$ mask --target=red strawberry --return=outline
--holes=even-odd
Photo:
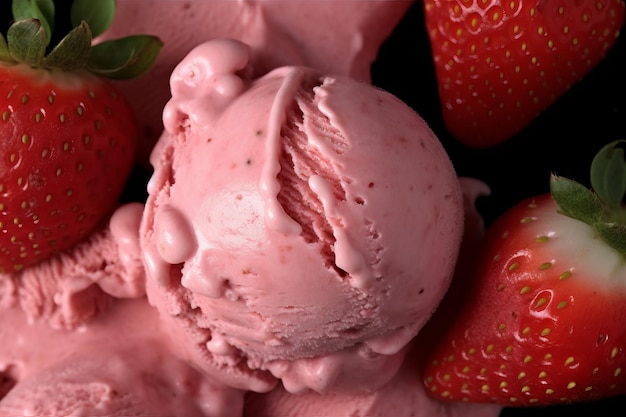
[[[424,0],[427,27],[431,43],[444,119],[448,130],[466,146],[477,148],[489,147],[502,142],[520,131],[603,59],[616,40],[623,24],[625,11],[623,0]]]
[[[593,161],[591,181],[596,194],[579,184],[561,177],[552,176],[550,193],[523,201],[497,219],[487,231],[478,259],[467,280],[463,300],[429,356],[424,369],[425,386],[432,396],[442,400],[498,403],[506,406],[541,405],[586,401],[626,394],[626,208],[623,202],[626,191],[625,140],[605,146]]]
[[[16,1],[12,4],[16,22],[9,28],[6,39],[0,35],[0,190],[0,273],[18,271],[74,244],[88,234],[112,209],[119,197],[134,163],[137,129],[129,106],[118,90],[100,76],[124,77],[138,75],[154,61],[161,45],[158,39],[150,37],[133,37],[91,47],[92,34],[99,34],[109,25],[108,17],[115,2],[97,2],[77,0],[71,10],[76,26],[46,55],[46,49],[50,42],[54,8],[52,1]],[[89,22],[78,20],[81,15],[93,16]],[[107,56],[113,58],[114,62],[106,61]]]

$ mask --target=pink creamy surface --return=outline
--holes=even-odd
[[[139,242],[139,226],[144,206],[140,204],[130,204],[120,208],[111,218],[108,225],[95,232],[73,248],[23,271],[11,274],[0,274],[0,307],[13,303],[19,305],[30,321],[44,321],[56,329],[73,329],[91,320],[106,311],[113,301],[113,297],[124,298],[137,298],[145,295],[145,277]]]
[[[301,417],[336,416],[367,417],[433,417],[437,416],[454,417],[497,417],[502,410],[501,406],[489,404],[441,403],[431,398],[425,391],[420,370],[423,363],[424,351],[430,347],[432,338],[437,337],[438,330],[448,322],[446,314],[449,308],[454,308],[454,300],[449,298],[462,296],[455,284],[463,281],[462,273],[482,240],[484,225],[475,205],[477,199],[490,193],[488,186],[480,181],[470,178],[460,178],[463,195],[465,213],[464,234],[462,247],[457,267],[458,276],[453,285],[453,292],[446,295],[443,307],[439,307],[434,317],[411,343],[409,351],[400,366],[398,371],[389,382],[373,392],[363,393],[333,393],[321,394],[311,391],[298,394],[291,393],[282,386],[278,386],[269,393],[263,394],[250,392],[246,396],[244,417],[296,416]],[[353,369],[354,375],[360,375],[359,369]]]
[[[344,77],[321,77],[318,72],[300,67],[282,67],[253,82],[245,77],[250,74],[249,47],[236,41],[212,41],[196,47],[174,71],[171,83],[172,97],[163,114],[166,131],[151,158],[156,170],[148,188],[150,193],[143,225],[142,242],[148,268],[148,296],[174,328],[187,328],[186,332],[177,331],[187,356],[208,372],[213,372],[217,363],[257,371],[269,371],[291,391],[375,390],[393,376],[401,362],[405,347],[429,318],[449,286],[461,238],[463,216],[460,187],[451,164],[440,143],[418,115],[390,94]],[[347,371],[361,367],[368,378]]]
[[[242,413],[244,393],[201,375],[170,354],[175,348],[168,346],[167,321],[160,320],[157,311],[148,306],[144,299],[128,301],[111,301],[106,311],[71,331],[51,329],[44,320],[31,320],[18,308],[17,300],[4,293],[0,306],[0,365],[0,416],[19,415],[121,415],[157,416],[166,415],[202,416],[238,416]],[[247,394],[245,416],[297,415],[302,417],[322,415],[353,416],[449,416],[487,417],[496,416],[499,408],[494,406],[452,405],[438,403],[425,396],[419,375],[416,355],[412,352],[404,362],[384,369],[400,373],[384,378],[391,380],[375,392],[358,394],[340,393],[321,395],[310,391],[299,395],[290,394],[280,386],[267,394]],[[138,247],[134,243],[138,205],[133,204],[121,208],[114,216],[110,228],[123,252],[119,258],[135,259]],[[484,184],[461,178],[467,215],[465,244],[472,245],[480,238],[481,222],[476,215],[473,204],[475,198],[488,192]],[[345,363],[353,363],[349,351],[334,355],[335,360],[342,363],[345,381],[356,378],[370,378],[369,370],[361,363],[351,370]],[[428,342],[417,339],[415,346],[427,346]],[[306,363],[301,362],[300,368],[306,373]],[[233,373],[229,368],[224,368],[222,374]],[[183,334],[189,329],[175,328]],[[326,359],[310,359],[312,363]]]
[[[248,393],[246,397],[244,417],[265,417],[286,416],[309,417],[329,416],[344,417],[436,417],[497,417],[503,407],[489,404],[484,405],[457,403],[439,403],[425,393],[420,373],[416,371],[418,365],[416,352],[411,352],[400,370],[389,383],[372,393],[350,394],[343,393],[322,395],[311,391],[301,394],[293,394],[280,387],[267,394]]]
[[[243,407],[243,392],[216,383],[170,354],[155,311],[143,299],[116,301],[106,315],[83,326],[77,331],[55,330],[42,321],[29,321],[19,308],[4,308],[0,314],[0,372],[0,416],[51,416],[72,415],[95,416],[162,416],[169,415],[231,417],[239,416]]]
[[[138,233],[144,205],[134,203],[119,207],[106,227],[72,249],[20,274],[2,276],[0,280],[0,408],[0,416],[30,415],[147,416],[175,415],[225,417],[239,416],[243,407],[243,392],[207,377],[173,354],[168,335],[164,331],[157,311],[149,305],[145,296],[145,278]]]
[[[142,33],[158,35],[164,42],[163,51],[154,68],[146,75],[131,81],[125,81],[118,84],[137,114],[142,133],[139,160],[147,166],[149,153],[162,132],[161,113],[170,95],[167,82],[173,69],[192,48],[207,40],[221,38],[234,38],[250,44],[254,50],[255,73],[259,75],[281,65],[305,65],[315,67],[326,73],[346,74],[365,81],[370,80],[370,65],[374,60],[380,46],[410,7],[413,1],[375,0],[354,0],[331,2],[324,0],[302,1],[150,0],[118,0],[117,14],[110,29],[103,38],[110,38]]]

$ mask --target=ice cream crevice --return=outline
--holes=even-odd
[[[259,370],[259,366],[252,366],[250,358],[246,358],[242,351],[215,328],[205,310],[197,303],[192,291],[176,284],[182,277],[182,265],[171,265],[172,274],[176,274],[177,278],[172,276],[167,287],[170,291],[168,296],[162,299],[165,308],[163,312],[174,328],[184,331],[188,339],[195,347],[194,351],[201,356],[202,363],[206,364],[202,369],[210,374],[226,372],[232,375],[235,380],[244,379],[249,384],[259,384],[255,389],[259,391],[265,391],[271,388],[275,382],[265,371]],[[156,302],[156,294],[149,294],[152,298],[152,302]],[[186,348],[180,353],[185,356]],[[171,341],[176,344],[175,338]]]
[[[9,365],[4,367],[4,370],[0,371],[0,400],[6,396],[13,388],[17,383],[19,379],[16,374],[14,365]]]
[[[239,369],[243,372],[247,372],[245,366],[242,362],[242,357],[239,351],[235,348],[229,349],[227,341],[215,333],[205,322],[204,311],[198,306],[194,306],[193,297],[189,291],[182,288],[173,293],[173,297],[168,297],[168,306],[171,319],[175,320],[178,326],[183,329],[194,329],[188,333],[190,338],[197,347],[197,351],[203,353],[204,360],[216,367],[222,367],[226,366]],[[192,306],[192,309],[184,309],[180,306],[185,305]]]
[[[341,174],[328,152],[342,154],[348,146],[345,136],[331,124],[329,119],[319,110],[316,93],[321,82],[315,79],[316,83],[302,88],[298,91],[294,99],[294,105],[287,109],[286,122],[281,130],[282,148],[280,159],[280,170],[277,177],[280,187],[277,198],[285,213],[295,221],[302,229],[301,235],[306,242],[318,245],[328,269],[335,270],[341,278],[349,274],[335,263],[334,247],[336,240],[334,229],[342,226],[342,218],[330,215],[323,199],[315,189],[315,183],[324,183],[331,194],[332,200],[343,203],[346,199],[346,193],[342,185]]]

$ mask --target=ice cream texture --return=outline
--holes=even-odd
[[[264,417],[287,416],[308,417],[331,416],[370,417],[410,417],[423,416],[470,417],[497,417],[500,413],[501,407],[493,404],[443,403],[435,401],[426,393],[419,373],[414,371],[419,367],[419,352],[410,351],[398,373],[387,384],[373,392],[356,394],[340,393],[321,394],[311,391],[300,394],[289,393],[281,386],[266,394],[247,393],[244,410],[244,417]]]
[[[175,335],[182,355],[216,378],[225,366],[253,375],[249,380],[239,380],[240,388],[269,391],[279,379],[288,391],[372,391],[391,379],[402,362],[408,344],[432,314],[450,283],[464,226],[460,186],[450,160],[435,135],[413,110],[388,93],[344,76],[326,76],[308,67],[282,67],[251,80],[250,48],[237,40],[213,40],[199,45],[176,67],[171,78],[172,97],[162,115],[166,131],[151,156],[155,171],[148,187],[149,196],[142,226],[141,241],[147,267],[149,301],[158,308]],[[364,373],[348,372],[359,367]]]
[[[217,383],[170,354],[167,339],[161,332],[157,313],[142,299],[128,300],[116,300],[105,315],[82,326],[79,331],[52,328],[44,321],[28,321],[18,306],[3,309],[0,319],[0,339],[4,342],[0,348],[0,417],[25,416],[173,416],[236,417],[242,414],[244,392]]]
[[[133,203],[119,207],[106,226],[75,247],[19,273],[0,276],[0,416],[175,416],[236,417],[242,414],[244,392],[210,378],[171,353],[172,348],[160,323],[157,311],[148,304],[145,295],[145,276],[139,243],[139,224],[143,211],[143,204]]]
[[[0,312],[4,306],[13,305],[19,306],[29,322],[45,322],[53,329],[75,330],[106,312],[113,303],[115,298],[139,298],[145,296],[145,277],[139,242],[139,226],[143,210],[143,204],[133,203],[119,208],[112,216],[108,222],[70,250],[59,254],[22,271],[0,275]]]
[[[163,40],[164,46],[158,60],[149,73],[132,81],[118,83],[118,87],[125,93],[137,116],[140,129],[139,161],[147,166],[150,151],[162,132],[161,113],[170,96],[168,80],[173,69],[195,46],[209,39],[236,38],[250,45],[253,50],[253,60],[259,74],[283,65],[308,65],[326,73],[344,74],[363,81],[371,81],[370,66],[375,59],[380,46],[412,4],[413,0],[352,0],[336,2],[316,1],[292,1],[242,0],[234,1],[212,0],[118,0],[116,14],[111,26],[101,39],[108,39],[141,33],[156,34]]]

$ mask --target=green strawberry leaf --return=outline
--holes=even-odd
[[[112,79],[129,79],[145,73],[154,63],[158,57],[163,44],[161,40],[155,36],[143,35],[135,35],[118,39],[102,42],[93,46],[87,67],[88,70],[98,75]]]
[[[592,190],[588,189],[575,181],[554,175],[550,178],[550,187],[553,198],[559,207],[559,211],[563,214],[589,224],[606,244],[621,253],[626,255],[626,207],[624,201],[626,194],[626,160],[624,156],[624,148],[626,140],[617,140],[606,145],[597,153],[592,162],[590,178]]]
[[[99,76],[114,79],[129,79],[143,74],[154,64],[160,53],[163,43],[157,36],[137,35],[119,39],[105,41],[99,44],[93,45],[93,39],[107,30],[114,18],[116,10],[116,0],[76,0],[65,3],[57,2],[56,10],[54,0],[12,0],[11,6],[15,23],[10,26],[5,38],[0,38],[0,60],[8,62],[20,62],[33,67],[70,71],[83,68]],[[69,12],[68,20],[57,20],[73,28],[66,34],[53,32],[56,11]]]
[[[563,214],[591,225],[599,221],[603,211],[602,204],[598,197],[590,190],[575,181],[552,174],[550,180],[550,191],[562,214]]]
[[[76,27],[83,21],[87,22],[91,30],[93,37],[97,37],[108,29],[114,19],[116,7],[116,0],[74,0],[70,10],[71,24]]]
[[[602,201],[607,205],[610,210],[623,210],[624,198],[626,194],[626,160],[624,156],[624,148],[626,145],[626,140],[619,140],[608,144],[601,149],[592,161],[590,178],[592,187]]]
[[[54,25],[55,6],[53,0],[13,0],[12,7],[12,12],[14,20],[29,19],[35,19],[39,20],[45,32],[46,39],[45,43],[46,47],[50,42],[53,31]]]
[[[43,60],[43,64],[48,68],[53,68],[68,71],[80,68],[84,68],[89,58],[92,38],[90,28],[87,23],[83,21],[66,35]]]
[[[45,54],[46,42],[45,30],[38,19],[23,19],[17,21],[10,26],[7,32],[7,42],[9,47],[9,51],[12,57],[15,61],[27,64],[34,67],[39,67]]]
[[[615,249],[619,251],[623,254],[626,254],[626,225],[622,223],[609,223],[601,222],[594,225],[594,228],[600,237],[608,244]]]
[[[12,58],[10,54],[7,42],[5,38],[1,33],[0,35],[0,61],[3,62],[8,62],[12,61]]]

